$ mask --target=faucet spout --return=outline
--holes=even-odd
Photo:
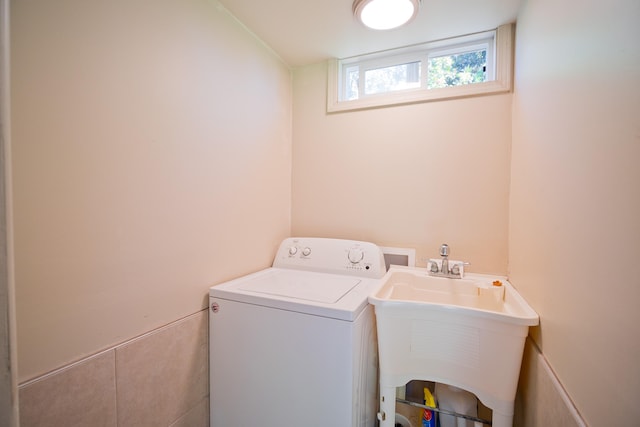
[[[446,244],[442,244],[440,248],[440,256],[442,257],[441,272],[441,273],[449,275],[448,274],[450,273],[448,260],[449,250],[449,246]]]

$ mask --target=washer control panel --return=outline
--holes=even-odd
[[[381,278],[386,272],[383,253],[377,245],[368,242],[338,239],[320,238],[287,238],[282,242],[274,260],[273,267],[301,269],[322,272],[353,275],[371,278]]]

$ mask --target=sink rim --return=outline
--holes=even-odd
[[[398,310],[402,309],[416,311],[447,313],[451,315],[458,313],[462,315],[494,319],[501,322],[520,325],[534,326],[539,324],[539,316],[524,299],[504,276],[472,273],[465,274],[463,279],[455,279],[433,276],[429,275],[426,270],[415,267],[392,266],[381,280],[380,285],[368,298],[370,304],[374,305],[376,309],[391,308]],[[409,274],[419,279],[456,283],[472,282],[473,284],[490,283],[494,280],[500,280],[505,288],[505,301],[502,305],[503,310],[499,311],[491,309],[439,302],[419,301],[408,299],[390,298],[395,285],[391,282],[393,277],[396,273]]]

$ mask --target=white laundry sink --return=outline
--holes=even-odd
[[[381,288],[370,298],[370,302],[375,305],[383,305],[399,308],[425,310],[430,309],[445,308],[449,311],[460,311],[460,316],[486,317],[512,324],[532,326],[538,324],[538,316],[504,277],[475,274],[468,274],[462,279],[452,279],[427,275],[427,271],[422,269],[393,267],[383,279]]]
[[[513,408],[525,340],[530,326],[538,325],[538,315],[504,277],[466,273],[463,279],[452,279],[430,276],[425,269],[398,267],[393,266],[386,274],[379,289],[368,298],[375,307],[378,337],[380,372],[381,427],[391,426],[395,407],[395,388],[415,379],[433,381],[456,386],[474,393],[485,405],[493,410],[493,427],[512,426]]]

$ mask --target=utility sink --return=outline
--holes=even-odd
[[[398,267],[393,267],[382,280],[383,285],[369,300],[374,305],[388,304],[398,307],[404,306],[408,309],[435,309],[439,307],[448,310],[462,310],[463,315],[478,317],[487,317],[508,323],[531,326],[538,324],[538,316],[504,277],[475,274],[468,274],[462,279],[454,279],[430,276],[427,271],[413,268],[405,269]]]
[[[513,408],[524,346],[529,327],[538,324],[538,315],[503,276],[465,274],[461,280],[430,276],[426,269],[392,266],[382,280],[380,287],[368,299],[375,309],[378,339],[380,374],[380,427],[394,426],[395,400],[395,388],[415,379],[439,382],[467,390],[475,394],[485,405],[493,410],[493,427],[512,426]]]

